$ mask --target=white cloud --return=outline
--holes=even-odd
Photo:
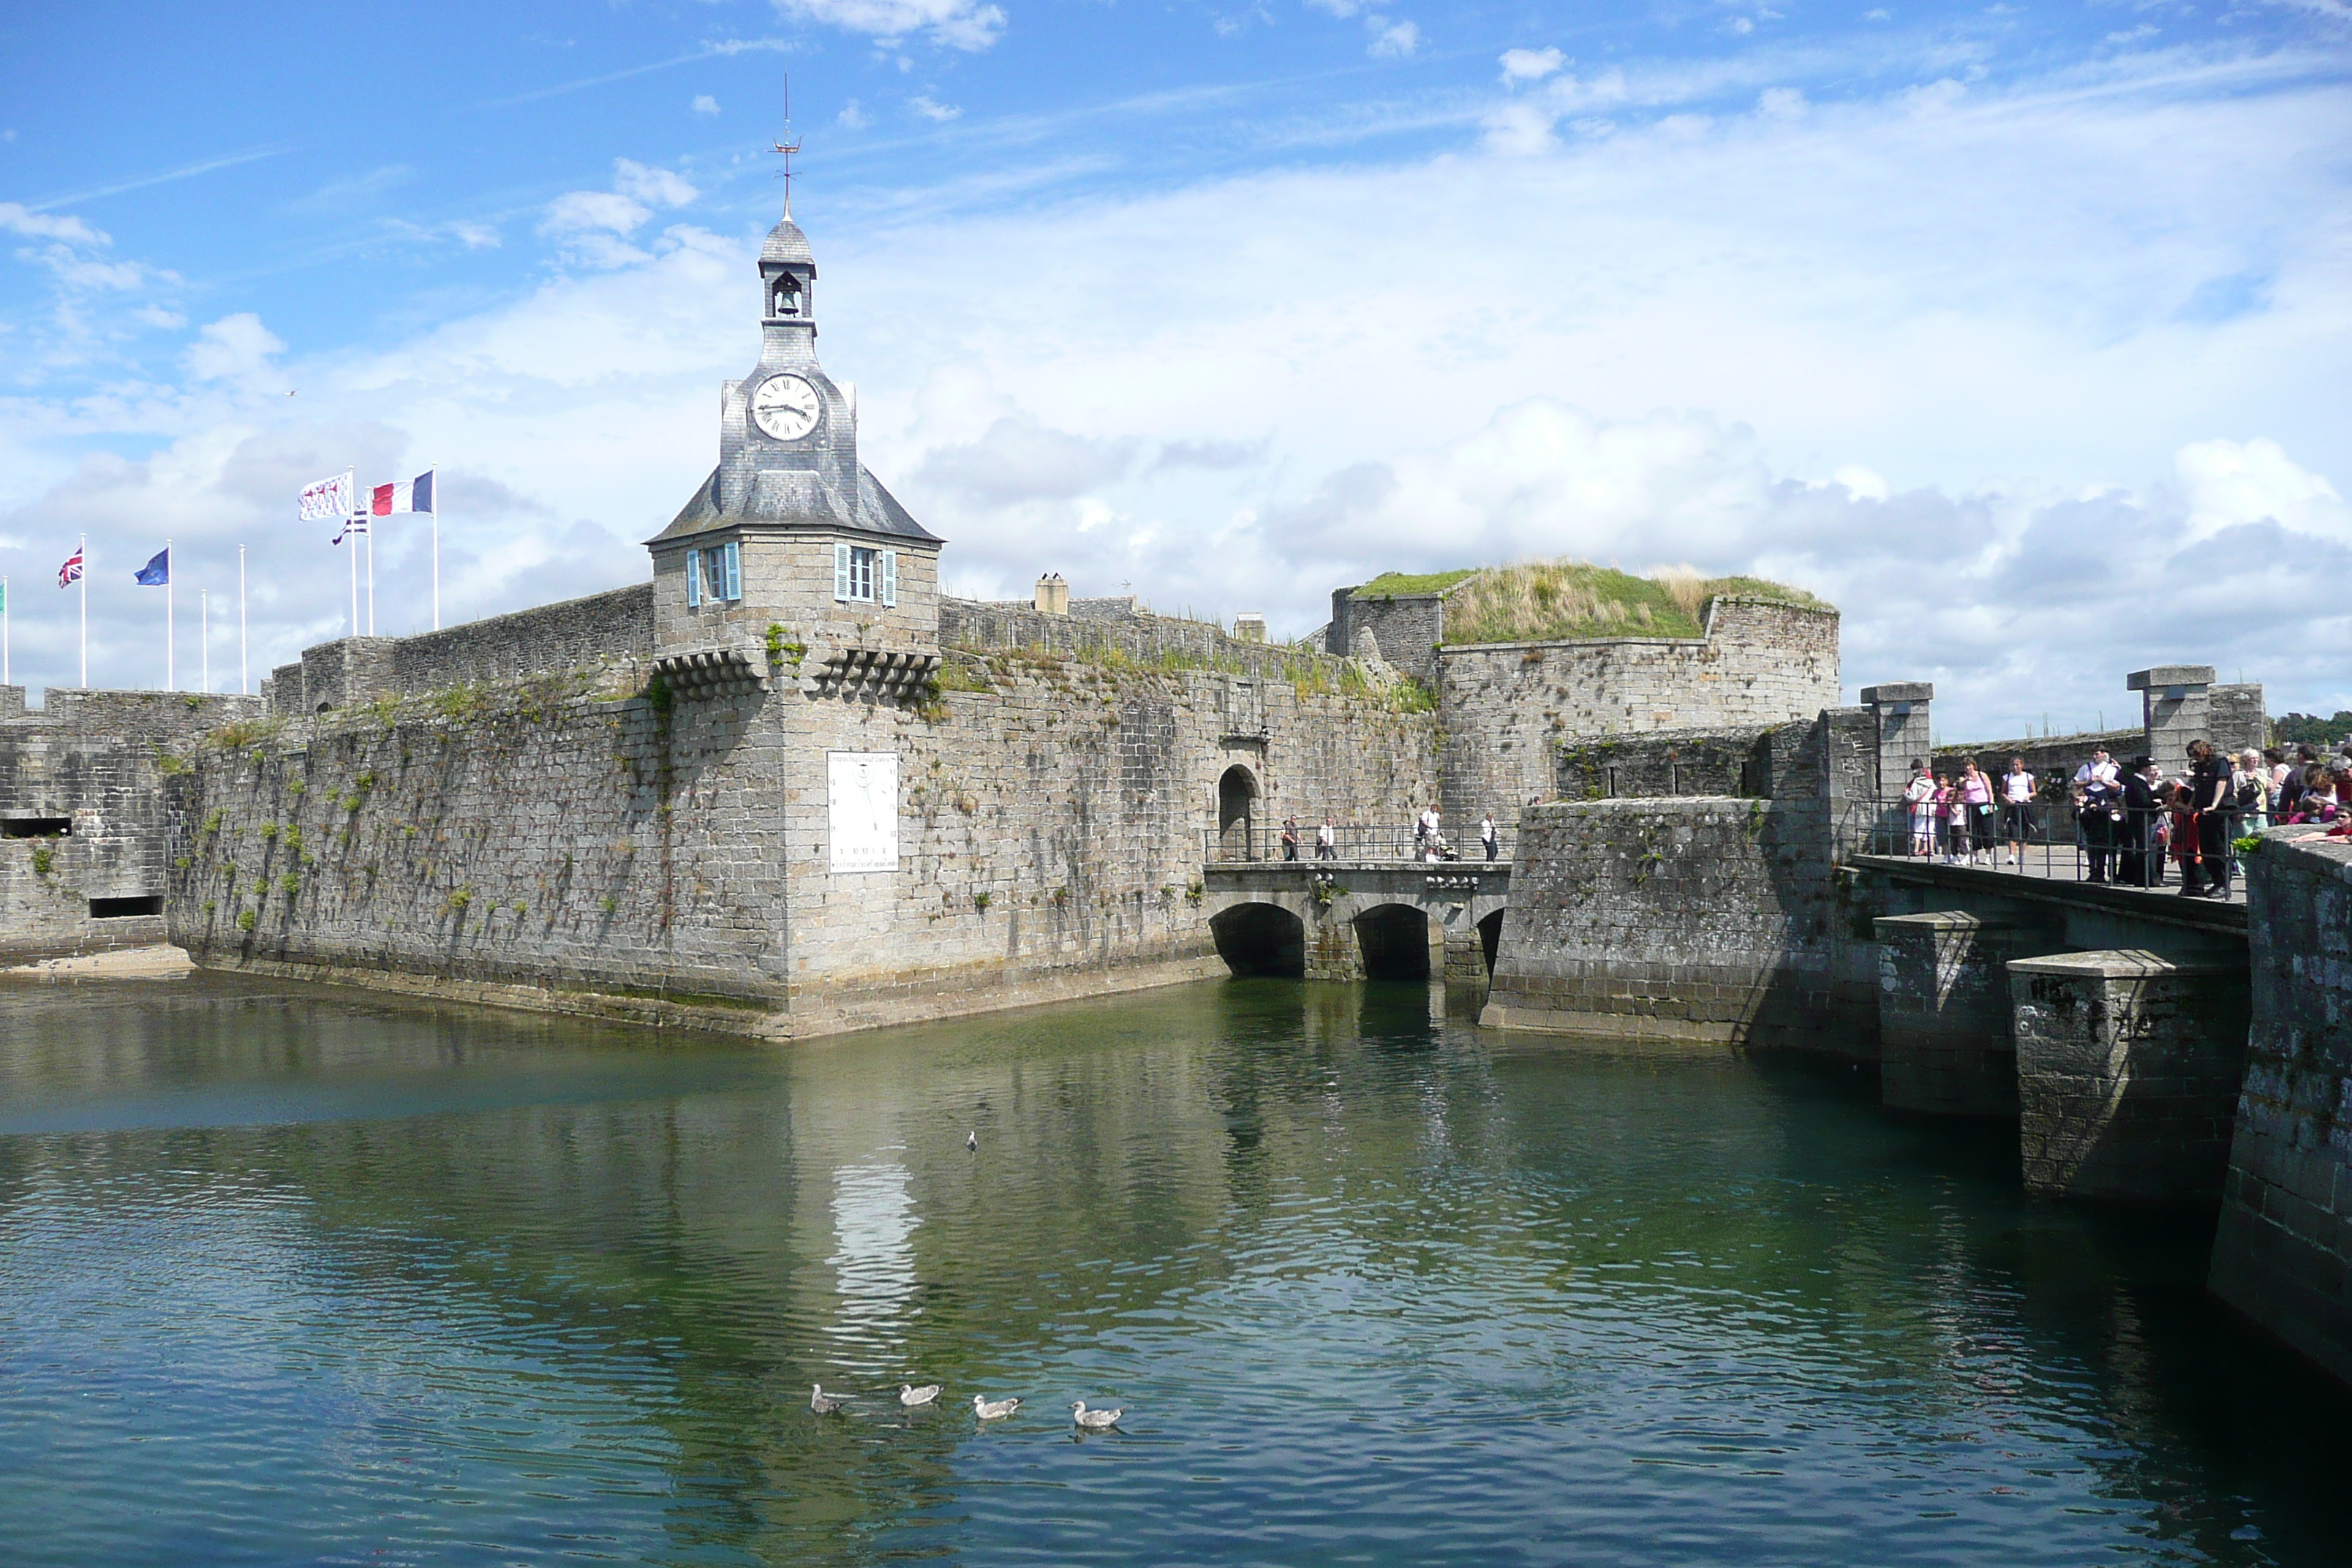
[[[870,123],[870,118],[858,100],[853,97],[836,117],[836,122],[845,129],[853,131],[866,129]]]
[[[1864,466],[1848,464],[1837,468],[1832,475],[1832,482],[1843,486],[1854,499],[1864,500],[1886,500],[1892,494],[1888,483],[1881,475]]]
[[[1557,47],[1548,47],[1540,50],[1518,48],[1507,49],[1500,58],[1503,82],[1512,85],[1538,81],[1559,71],[1566,62],[1562,53]]]
[[[240,312],[206,324],[184,355],[190,376],[196,381],[210,381],[246,375],[261,368],[287,345],[267,330],[254,312]]]
[[[674,173],[624,158],[615,160],[614,190],[620,194],[654,206],[681,207],[694,201],[700,193]]]
[[[960,117],[962,112],[961,107],[940,103],[927,95],[917,95],[909,100],[909,106],[920,115],[936,122],[946,122]]]
[[[2191,537],[2203,540],[2237,525],[2273,521],[2294,531],[2352,545],[2352,510],[2326,479],[2294,463],[2275,441],[2260,437],[2242,442],[2217,438],[2184,446],[2176,456],[2176,467],[2187,500]]]
[[[79,218],[69,216],[56,216],[30,210],[16,203],[0,203],[0,229],[31,238],[44,238],[95,247],[110,245],[110,239],[103,233],[90,228]]]
[[[1384,18],[1374,16],[1366,19],[1372,37],[1367,53],[1375,58],[1404,58],[1412,56],[1417,49],[1422,39],[1418,26],[1410,21],[1389,22]]]
[[[805,20],[867,35],[889,44],[918,34],[940,46],[970,51],[986,50],[1002,36],[1008,19],[1000,5],[970,0],[772,0],[779,14],[786,18]]]
[[[1522,156],[1543,153],[1557,144],[1552,127],[1558,117],[1556,111],[1528,102],[1512,102],[1502,105],[1486,115],[1480,123],[1487,150],[1504,155]]]
[[[694,97],[689,105],[690,112],[699,116],[715,117],[721,113],[720,107],[715,98],[708,94],[700,94]]]
[[[1786,121],[1801,118],[1810,107],[1802,91],[1790,88],[1771,88],[1764,90],[1759,97],[1758,112],[1766,118]]]

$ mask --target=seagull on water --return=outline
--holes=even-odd
[[[979,1419],[988,1421],[1004,1418],[1013,1414],[1022,1403],[1018,1397],[990,1401],[976,1394],[973,1397],[973,1407]]]
[[[902,1384],[898,1396],[902,1406],[913,1407],[931,1405],[941,1391],[941,1385],[934,1384],[917,1386]]]
[[[809,1406],[815,1414],[824,1415],[837,1413],[844,1408],[845,1401],[840,1398],[825,1394],[819,1384],[814,1384]]]
[[[975,1130],[968,1131],[965,1147],[969,1151],[977,1152],[979,1145]]]
[[[1072,1406],[1074,1421],[1080,1428],[1089,1430],[1105,1430],[1116,1426],[1123,1415],[1123,1408],[1089,1410],[1084,1401],[1076,1401]]]

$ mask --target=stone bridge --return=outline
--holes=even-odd
[[[1508,861],[1327,860],[1276,861],[1208,863],[1203,869],[1204,897],[1218,952],[1236,974],[1273,974],[1320,979],[1394,979],[1484,985],[1492,970],[1508,894],[1510,866]]]

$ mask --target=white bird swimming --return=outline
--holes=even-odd
[[[845,1402],[842,1399],[825,1394],[819,1384],[814,1384],[809,1406],[813,1412],[822,1415],[836,1413],[843,1409]]]
[[[901,1405],[909,1407],[931,1405],[941,1391],[941,1385],[934,1384],[917,1386],[902,1384],[898,1396]]]
[[[1081,1428],[1090,1430],[1102,1430],[1115,1426],[1124,1414],[1123,1408],[1088,1410],[1084,1401],[1076,1401],[1072,1406],[1074,1421]]]
[[[966,1145],[968,1151],[977,1152],[979,1145],[975,1129],[968,1132]]]
[[[977,1417],[983,1421],[1002,1419],[1013,1414],[1022,1403],[1017,1397],[990,1402],[981,1395],[975,1394],[972,1403]]]

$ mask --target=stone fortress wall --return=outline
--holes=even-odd
[[[203,734],[261,711],[258,698],[51,689],[41,709],[27,709],[25,687],[0,687],[0,963],[17,963],[163,941],[167,832],[162,783]]]
[[[1448,646],[1437,655],[1438,710],[1446,726],[1444,809],[1455,820],[1471,821],[1488,809],[1507,826],[1529,803],[1551,796],[1559,746],[1622,733],[1767,724],[1812,717],[1841,700],[1837,612],[1719,595],[1708,604],[1701,639],[1619,638],[1577,642]]]
[[[757,689],[690,698],[613,686],[612,667],[336,709],[288,721],[272,735],[205,749],[176,787],[173,936],[205,963],[567,1009],[666,1018],[782,1038],[1219,973],[1198,888],[1203,842],[1227,771],[1244,769],[1265,816],[1331,811],[1344,818],[1402,820],[1435,784],[1434,721],[1338,689],[1338,661],[1307,657],[1300,679],[1261,679],[1143,659],[1147,627],[1078,657],[1027,644],[959,649],[954,687],[900,702],[877,694],[810,689],[780,668]],[[824,752],[895,753],[900,791],[898,869],[873,875],[829,870]],[[1268,650],[1225,638],[1199,651],[1242,668]]]

